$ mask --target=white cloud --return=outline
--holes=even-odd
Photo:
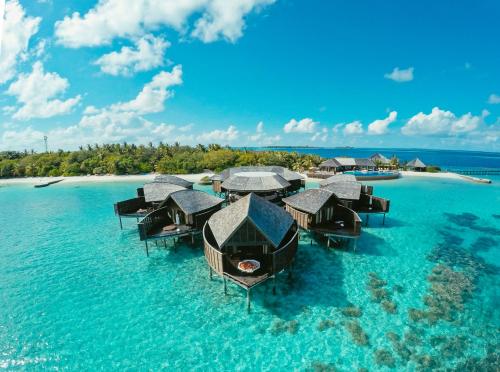
[[[10,0],[5,3],[5,15],[2,28],[0,31],[0,85],[13,78],[16,72],[16,65],[23,57],[27,52],[30,39],[33,35],[37,33],[41,18],[39,17],[30,17],[26,15],[24,10],[17,0]]]
[[[281,141],[281,137],[280,135],[276,135],[272,136],[267,134],[264,129],[264,124],[261,120],[257,125],[255,134],[249,136],[248,139],[252,142],[259,145],[271,145],[276,143],[277,142]]]
[[[309,118],[305,118],[299,121],[292,119],[287,123],[285,124],[283,129],[285,133],[313,133],[315,130],[318,123]]]
[[[150,82],[145,85],[135,98],[129,101],[116,103],[102,108],[91,106],[86,107],[83,116],[78,124],[68,128],[61,128],[58,133],[52,132],[48,137],[56,137],[61,146],[71,146],[75,147],[76,143],[67,138],[70,132],[75,137],[79,144],[86,143],[113,143],[125,141],[144,143],[153,140],[167,142],[173,142],[172,133],[176,126],[164,123],[156,124],[143,117],[143,115],[162,111],[166,100],[170,98],[173,94],[170,89],[174,86],[182,84],[182,68],[179,64],[173,68],[171,72],[163,71],[154,76]]]
[[[355,121],[344,125],[343,131],[344,135],[355,135],[362,134],[363,132],[363,127],[361,122],[359,121]]]
[[[196,37],[207,43],[215,41],[223,38],[233,43],[242,36],[245,24],[244,19],[245,15],[251,12],[255,9],[259,9],[264,6],[271,4],[276,0],[234,0],[230,1],[224,0],[212,0],[207,3],[206,10],[202,17],[196,21],[195,28],[192,33],[192,36]]]
[[[328,138],[328,129],[326,128],[322,128],[322,130],[314,134],[310,139],[310,141],[315,142],[317,141],[326,142]]]
[[[160,112],[164,110],[164,102],[174,94],[169,88],[182,84],[183,80],[182,79],[183,70],[181,65],[178,65],[173,68],[171,72],[162,71],[153,77],[152,81],[146,84],[136,98],[130,101],[111,105],[109,109],[112,111],[128,111],[135,112],[139,114],[144,114]]]
[[[129,76],[137,72],[146,71],[163,65],[165,52],[171,44],[159,37],[155,37],[152,35],[147,35],[134,41],[136,46],[133,48],[126,46],[122,47],[119,52],[112,52],[104,55],[94,62],[100,67],[101,71],[108,74],[116,76],[118,75]]]
[[[399,67],[397,67],[390,73],[388,73],[384,74],[384,77],[391,80],[398,82],[408,82],[413,80],[414,78],[413,73],[415,68],[411,67],[410,67],[406,69],[399,69]]]
[[[369,124],[368,127],[368,134],[375,135],[379,135],[386,134],[388,131],[388,126],[395,121],[397,117],[397,112],[395,111],[391,111],[393,112],[390,112],[387,118],[383,119],[376,120]]]
[[[500,96],[495,94],[491,94],[488,99],[488,103],[491,104],[500,104]]]
[[[257,125],[255,134],[250,136],[249,139],[254,142],[256,142],[263,138],[265,134],[264,131],[264,124],[261,120]]]
[[[194,124],[190,123],[192,124],[188,124],[177,128],[179,131],[184,132],[189,132],[193,129],[194,125]]]
[[[219,130],[219,129],[208,132],[205,132],[197,136],[197,140],[202,143],[211,143],[218,142],[227,143],[231,142],[235,140],[239,137],[239,132],[234,125],[230,125],[226,130]]]
[[[453,112],[442,110],[435,106],[429,114],[425,114],[422,112],[418,113],[408,120],[406,124],[402,127],[401,132],[405,135],[423,135],[428,136],[453,135],[470,132],[479,127],[483,120],[489,113],[485,110],[481,116],[475,116],[470,113],[465,114],[458,118]]]
[[[64,100],[54,98],[64,93],[69,86],[68,80],[59,76],[57,73],[44,72],[43,66],[41,62],[35,62],[32,72],[28,74],[20,74],[17,80],[10,85],[6,93],[15,97],[21,106],[13,115],[13,119],[24,120],[28,120],[34,118],[48,118],[69,113],[74,106],[80,101],[81,97],[80,95]]]
[[[77,12],[55,23],[55,33],[58,43],[69,47],[94,46],[110,44],[114,38],[121,37],[127,38],[140,36],[149,31],[155,30],[162,26],[170,27],[183,33],[188,30],[187,21],[195,17],[195,27],[191,34],[205,42],[211,42],[223,38],[233,42],[241,37],[245,24],[244,18],[251,12],[274,2],[274,0],[234,0],[230,1],[216,0],[139,0],[132,1],[114,0],[100,0],[96,6],[83,15]]]

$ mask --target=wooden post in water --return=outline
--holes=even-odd
[[[226,279],[223,275],[224,294],[227,295],[227,288]]]
[[[209,267],[209,277],[211,281],[212,279],[212,269],[213,268]]]
[[[369,222],[369,214],[366,214],[366,226],[368,226]]]
[[[122,219],[120,215],[119,214],[119,218],[120,226],[121,230],[123,230],[122,221]]]
[[[149,256],[148,243],[146,239],[145,241],[146,253],[149,258]]]
[[[248,288],[247,291],[247,311],[250,312],[250,294],[251,288]]]
[[[385,225],[386,213],[384,213],[383,216],[383,225]]]
[[[273,277],[273,295],[276,295],[276,274],[274,274]]]

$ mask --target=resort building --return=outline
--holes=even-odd
[[[193,188],[193,183],[176,176],[170,175],[159,175],[154,178],[152,182],[147,183],[142,187],[137,189],[137,197],[118,202],[114,204],[114,210],[120,221],[120,227],[123,228],[122,222],[122,218],[136,218],[137,220],[153,210],[172,192]]]
[[[194,183],[179,177],[171,175],[157,175],[153,180],[153,182],[162,183],[168,183],[174,185],[180,186],[187,189],[192,189]]]
[[[301,175],[286,168],[278,166],[256,166],[254,167],[246,166],[227,169],[221,173],[212,177],[212,187],[215,192],[223,196],[230,202],[236,201],[250,193],[254,193],[272,202],[279,203],[283,197],[297,191],[305,185],[305,180]]]
[[[145,202],[152,204],[153,208],[158,207],[160,203],[164,201],[170,194],[177,191],[186,190],[184,187],[168,183],[160,182],[152,182],[146,183],[143,187],[143,191]]]
[[[144,217],[152,207],[152,203],[148,203],[145,201],[144,192],[143,188],[137,188],[137,197],[117,202],[114,205],[114,210],[115,214],[119,217],[120,227],[123,230],[122,218],[133,218],[137,219]]]
[[[208,220],[203,230],[204,248],[205,256],[210,268],[210,277],[213,271],[223,277],[225,293],[226,291],[226,279],[231,281],[247,290],[247,304],[250,308],[250,289],[271,278],[275,278],[277,274],[292,265],[298,246],[298,231],[297,224],[289,213],[281,208],[254,193],[250,193],[211,216]]]
[[[374,196],[373,195],[373,187],[368,185],[364,185],[352,178],[354,176],[342,174],[344,175],[336,175],[324,180],[320,183],[320,187],[334,193],[342,203],[345,206],[359,213],[367,214],[367,225],[369,220],[369,214],[383,214],[383,223],[385,223],[385,215],[389,212],[390,206],[390,200]]]
[[[342,204],[336,194],[324,188],[320,189],[310,189],[283,199],[286,211],[289,212],[301,228],[320,234],[328,238],[328,246],[330,243],[330,238],[358,238],[361,232],[361,220],[356,212]]]
[[[406,168],[416,171],[425,171],[426,169],[426,165],[418,158],[416,158],[406,163]]]
[[[187,189],[183,189],[169,193],[155,209],[146,215],[138,224],[140,240],[145,242],[146,248],[146,252],[149,256],[148,241],[152,240],[154,241],[163,240],[165,246],[167,238],[178,238],[188,236],[194,241],[194,236],[200,233],[205,222],[216,212],[220,210],[224,200],[210,195],[202,191]]]
[[[320,172],[325,172],[329,173],[333,172],[334,174],[339,172],[359,170],[375,170],[376,166],[372,160],[368,158],[362,158],[340,157],[334,157],[336,158],[329,159],[323,162],[319,166]]]
[[[370,155],[370,159],[377,165],[377,167],[389,168],[391,167],[391,163],[390,159],[389,159],[380,153],[376,153],[371,156]]]

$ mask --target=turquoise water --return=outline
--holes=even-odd
[[[394,172],[374,171],[347,171],[343,173],[350,174],[357,176],[387,176],[392,175],[395,173]]]
[[[2,239],[0,253],[0,368],[11,369],[105,370],[116,369],[273,370],[324,370],[334,366],[339,370],[349,371],[364,368],[371,370],[416,370],[439,366],[468,370],[460,363],[483,363],[481,367],[498,362],[500,317],[498,265],[500,261],[500,178],[490,186],[451,180],[404,178],[399,180],[372,182],[376,194],[391,199],[391,210],[384,227],[380,217],[372,216],[357,245],[357,249],[327,250],[323,242],[303,233],[293,277],[279,276],[277,296],[273,296],[270,283],[254,290],[250,315],[246,312],[244,292],[232,284],[226,297],[221,279],[210,280],[200,244],[154,250],[147,259],[132,220],[125,220],[125,229],[121,232],[111,204],[134,194],[137,183],[57,185],[42,189],[25,186],[0,187]],[[463,308],[439,317],[434,324],[409,319],[408,309],[429,310],[422,298],[430,292],[429,276],[438,261],[465,273],[466,279],[439,286],[452,300],[429,298],[443,307],[457,306],[457,295],[474,287],[464,299]],[[367,284],[370,271],[388,284],[372,279],[372,292],[396,306],[395,313],[388,312],[377,302],[373,301]],[[360,308],[361,317],[348,317],[341,312],[347,306]],[[348,327],[353,331],[360,345],[355,343]],[[360,315],[355,308],[345,314]]]

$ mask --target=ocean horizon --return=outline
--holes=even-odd
[[[496,169],[500,168],[500,153],[487,151],[459,150],[435,149],[403,148],[386,148],[370,147],[362,148],[340,147],[318,147],[296,146],[274,146],[270,147],[263,146],[261,147],[237,147],[251,150],[266,151],[266,150],[296,152],[300,153],[318,155],[324,158],[330,158],[338,156],[344,156],[362,158],[366,158],[376,153],[380,153],[389,158],[395,156],[403,161],[407,161],[417,158],[421,159],[425,164],[439,166],[445,169],[453,170],[474,168],[483,169]]]

